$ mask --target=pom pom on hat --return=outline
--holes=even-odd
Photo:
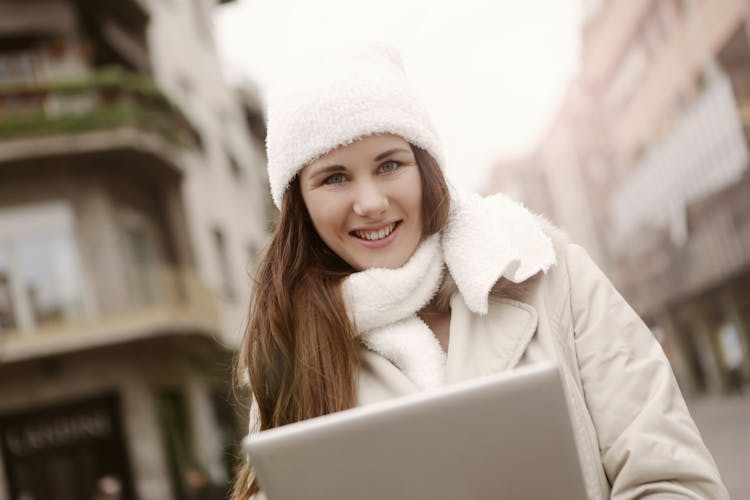
[[[268,173],[273,201],[278,208],[290,183],[300,169],[339,146],[349,144],[365,136],[382,133],[391,133],[402,137],[412,144],[425,150],[442,166],[443,154],[439,139],[426,110],[415,94],[405,74],[402,61],[396,50],[386,46],[371,44],[353,44],[348,46],[309,51],[287,62],[287,69],[271,84],[267,93],[267,107],[268,129],[266,143],[268,162]]]

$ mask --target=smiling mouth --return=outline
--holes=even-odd
[[[379,230],[375,231],[352,231],[351,234],[358,238],[370,241],[376,241],[381,240],[388,237],[395,229],[400,222],[401,221],[390,224]]]

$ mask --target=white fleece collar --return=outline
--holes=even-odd
[[[443,232],[442,242],[444,258],[450,273],[470,310],[476,314],[487,314],[489,291],[502,276],[514,283],[521,283],[541,271],[546,272],[556,261],[553,245],[542,229],[537,218],[521,205],[502,194],[497,194],[484,198],[474,193],[464,193],[454,198],[448,223]]]
[[[437,387],[443,384],[446,356],[435,336],[417,314],[435,295],[441,284],[445,262],[468,308],[475,314],[487,314],[489,291],[502,276],[517,284],[542,271],[546,272],[556,261],[552,243],[542,230],[537,219],[522,206],[501,194],[485,198],[472,193],[464,193],[454,197],[447,225],[440,235],[433,235],[425,240],[405,265],[397,269],[375,268],[352,274],[342,282],[342,293],[349,316],[365,345],[386,357],[421,389]]]

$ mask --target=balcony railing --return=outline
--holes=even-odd
[[[637,232],[645,227],[668,227],[673,242],[679,245],[685,243],[687,237],[686,210],[687,205],[720,191],[738,181],[748,166],[748,149],[731,84],[725,75],[721,74],[709,81],[704,91],[681,117],[667,136],[652,147],[614,193],[611,208],[615,244],[613,248],[622,248],[622,244],[635,236]]]
[[[203,285],[192,271],[175,269],[167,266],[157,266],[129,279],[127,299],[103,312],[88,313],[78,317],[65,317],[61,314],[55,319],[39,322],[30,330],[6,330],[0,333],[0,363],[33,358],[114,345],[125,344],[162,336],[196,334],[218,339],[218,306],[215,295]]]
[[[685,297],[694,296],[702,291],[727,281],[747,269],[750,264],[750,218],[740,214],[746,204],[741,200],[748,186],[746,177],[743,183],[714,197],[714,206],[709,209],[703,207],[701,220],[692,229],[690,237],[684,245],[678,246],[673,245],[666,231],[651,230],[638,235],[638,250],[633,254],[621,259],[614,276],[618,286],[630,302],[641,314],[646,315],[662,310],[666,306]]]
[[[131,73],[115,67],[100,70],[86,77],[73,81],[55,82],[34,86],[19,85],[0,87],[0,141],[13,139],[111,129],[128,126],[155,133],[175,145],[193,145],[196,139],[195,132],[180,111],[169,102],[151,79],[141,74]]]

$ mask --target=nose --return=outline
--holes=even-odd
[[[385,212],[389,205],[388,197],[384,191],[374,182],[367,182],[360,185],[356,192],[353,207],[355,214],[362,217],[370,217],[377,216]]]

